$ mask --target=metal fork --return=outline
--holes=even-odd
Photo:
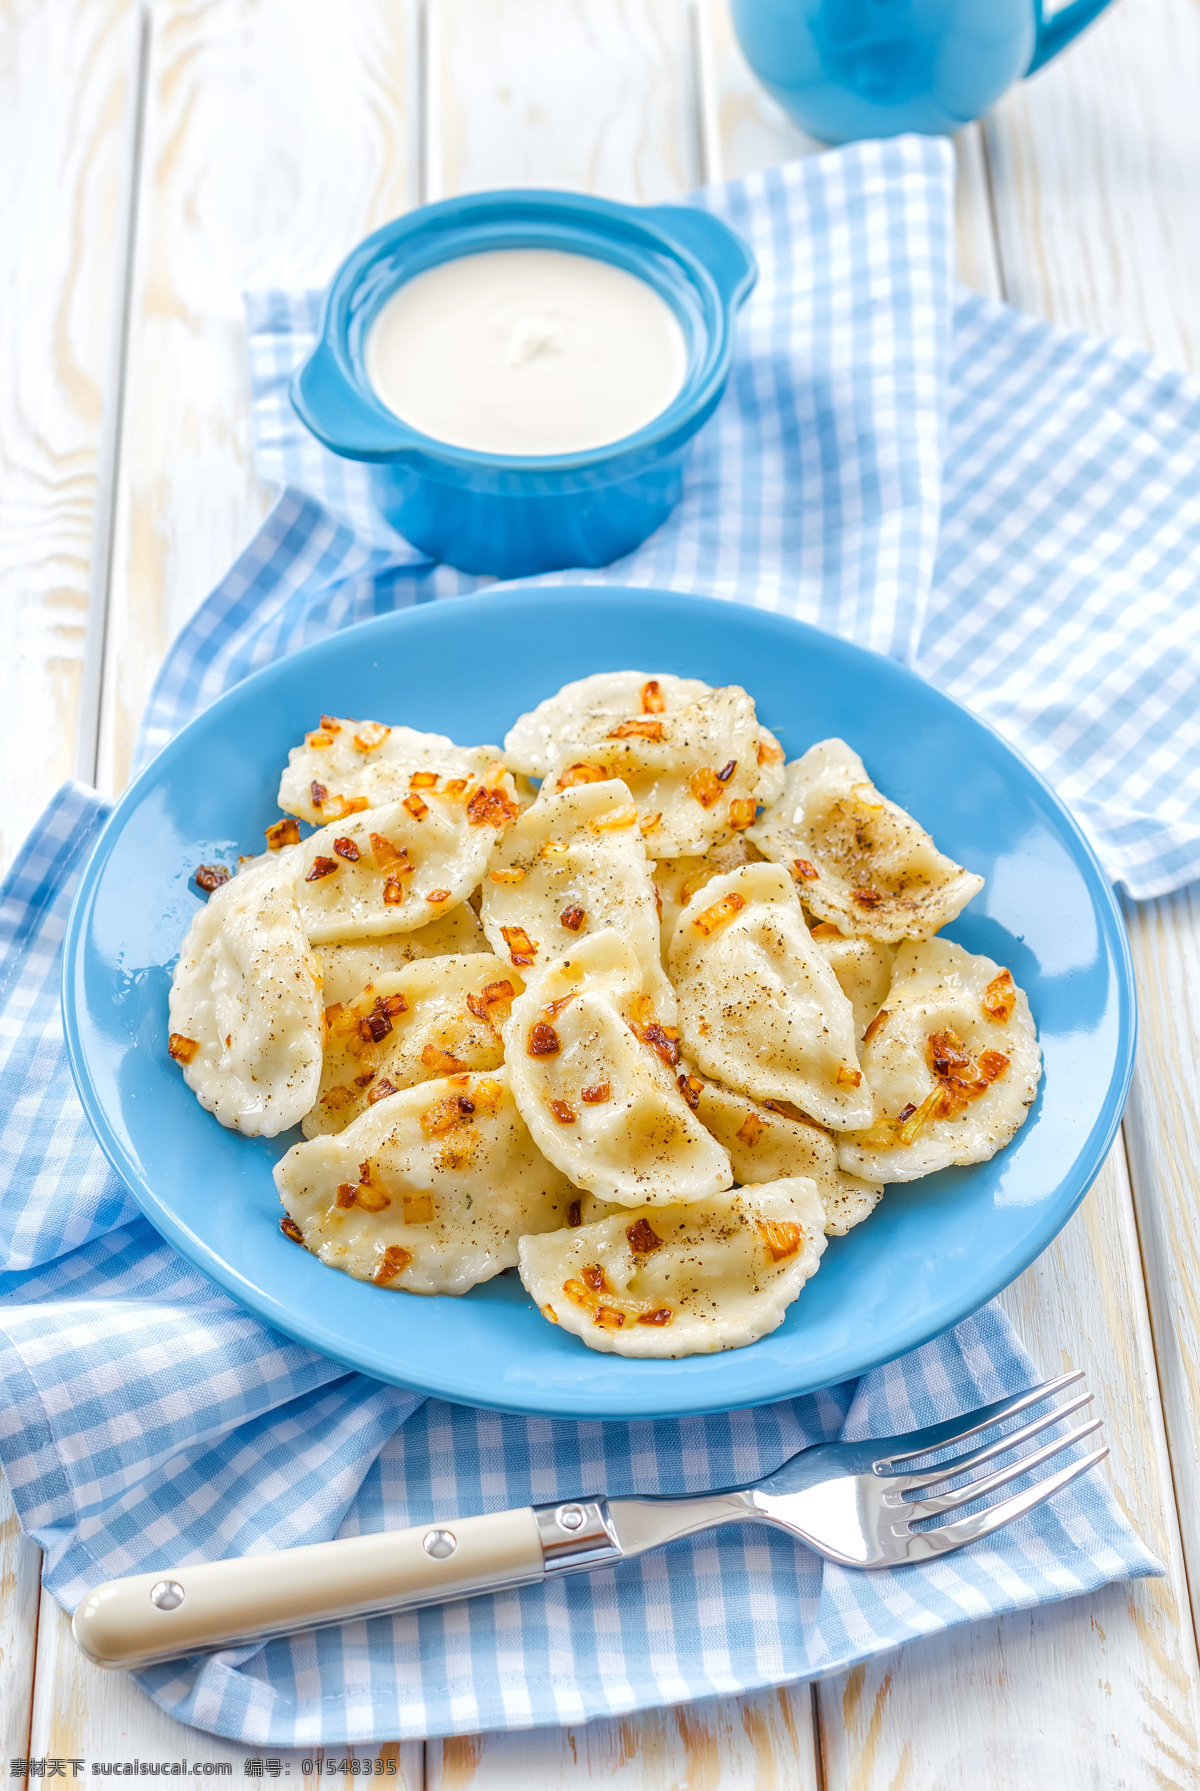
[[[1096,1417],[966,1484],[950,1485],[984,1464],[1009,1455],[1090,1403],[1087,1391],[982,1444],[919,1468],[911,1465],[993,1431],[1083,1380],[1077,1370],[951,1420],[898,1436],[810,1447],[753,1485],[695,1496],[575,1500],[365,1536],[110,1581],[88,1594],[74,1614],[74,1636],[85,1655],[103,1667],[132,1667],[212,1648],[256,1642],[298,1629],[444,1602],[613,1565],[682,1537],[730,1522],[761,1521],[784,1530],[827,1559],[848,1567],[871,1569],[929,1561],[997,1530],[1029,1512],[1096,1466],[1109,1452],[1101,1445],[999,1502],[936,1528],[913,1527],[975,1503],[1051,1461],[1101,1428]]]

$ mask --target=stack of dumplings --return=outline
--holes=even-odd
[[[877,790],[857,754],[842,740],[822,740],[790,765],[742,688],[629,670],[572,682],[516,722],[500,750],[377,722],[328,716],[290,753],[263,855],[195,872],[208,903],[194,916],[172,981],[168,1048],[198,1100],[224,1125],[253,1137],[303,1131],[275,1168],[284,1234],[331,1266],[384,1289],[456,1296],[514,1266],[545,1320],[598,1351],[666,1359],[745,1346],[775,1329],[820,1263],[827,1235],[841,1236],[870,1216],[886,1185],[990,1158],[1015,1136],[1035,1096],[1042,1064],[1029,1002],[1006,968],[936,936],[982,887],[982,879],[944,856],[918,822]]]

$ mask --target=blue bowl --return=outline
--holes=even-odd
[[[721,399],[732,361],[735,313],[756,282],[756,266],[746,246],[724,224],[701,210],[679,207],[637,207],[561,192],[519,189],[467,196],[420,208],[384,226],[355,249],[336,273],[326,296],[319,342],[291,382],[291,401],[305,425],[330,451],[369,464],[374,497],[382,513],[414,546],[462,570],[508,578],[573,566],[601,566],[633,550],[663,522],[681,496],[684,467],[695,436]],[[408,426],[381,403],[365,371],[365,343],[378,311],[404,281],[444,261],[488,250],[537,247],[590,255],[616,265],[649,283],[672,308],[684,332],[688,361],[683,387],[671,404],[642,429],[616,442],[574,454],[529,457],[488,454],[445,444]]]
[[[1122,919],[1103,873],[1075,822],[1035,772],[991,730],[897,664],[784,617],[728,603],[648,590],[541,587],[424,604],[347,629],[251,676],[208,708],[165,748],[118,802],[81,880],[65,939],[64,1016],[71,1067],[87,1114],[107,1155],[149,1219],[177,1249],[271,1325],[367,1374],[468,1403],[566,1417],[635,1419],[730,1410],[837,1383],[904,1352],[971,1313],[1023,1270],[1063,1226],[1099,1170],[1116,1131],[1130,1078],[1135,1030],[1131,963]],[[225,1130],[195,1100],[165,1050],[170,971],[198,899],[188,880],[197,863],[255,849],[276,813],[273,796],[287,752],[323,709],[445,732],[463,741],[500,738],[516,717],[570,678],[631,666],[745,685],[792,758],[817,739],[840,733],[859,749],[881,787],[932,827],[941,847],[988,879],[947,935],[1008,965],[1031,998],[1046,1069],[1035,1107],[1013,1143],[990,1162],[891,1187],[867,1223],[829,1244],[821,1266],[778,1330],[746,1349],[676,1361],[629,1360],[595,1353],[544,1320],[512,1271],[455,1300],[380,1289],[333,1270],[282,1236],[271,1167],[298,1135],[252,1140]]]

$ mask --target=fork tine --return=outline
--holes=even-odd
[[[1048,1443],[1040,1449],[1020,1457],[1006,1467],[947,1493],[920,1500],[899,1500],[896,1507],[912,1520],[922,1519],[971,1503],[1048,1461],[1076,1442],[1100,1429],[1102,1420],[1095,1417],[1088,1423]]]
[[[911,1445],[876,1459],[873,1464],[875,1471],[885,1470],[893,1464],[913,1459],[967,1439],[1020,1412],[1047,1399],[1083,1378],[1083,1370],[1073,1370],[1018,1394],[963,1415],[892,1440]]]
[[[916,1562],[936,1558],[991,1533],[1033,1510],[1094,1467],[1109,1454],[1108,1446],[1103,1446],[1031,1488],[981,1512],[935,1530],[909,1533],[902,1538],[904,1562]]]
[[[1085,1392],[1030,1423],[1005,1434],[997,1441],[941,1463],[934,1468],[917,1474],[898,1474],[888,1477],[897,1490],[907,1491],[933,1485],[967,1471],[1030,1440],[1045,1429],[1072,1415],[1091,1402],[1093,1397],[1090,1392]]]

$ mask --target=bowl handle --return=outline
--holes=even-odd
[[[733,310],[742,304],[758,280],[757,263],[748,247],[738,235],[720,220],[699,208],[675,206],[648,207],[646,215],[652,218],[662,231],[703,263],[713,277],[723,300]]]
[[[306,427],[327,447],[349,457],[370,460],[393,456],[404,445],[399,424],[382,416],[364,400],[340,366],[327,340],[322,339],[290,380],[289,393],[293,407]]]

